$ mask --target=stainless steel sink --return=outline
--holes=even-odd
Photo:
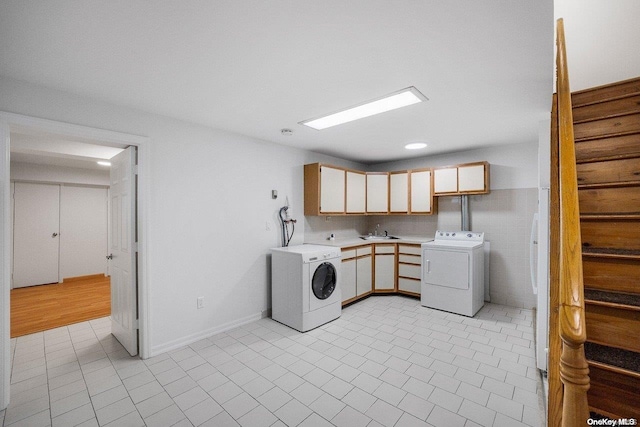
[[[360,238],[364,240],[388,240],[399,239],[398,237],[392,236],[380,236],[368,235],[366,236],[361,236]]]

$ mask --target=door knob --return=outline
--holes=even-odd
[[[113,258],[113,254],[109,254],[108,256],[105,257],[109,260],[112,260]]]
[[[55,233],[52,234],[52,238],[54,238],[58,236],[58,233],[53,232]]]

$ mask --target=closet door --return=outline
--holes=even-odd
[[[59,267],[60,185],[21,183],[15,183],[14,202],[14,243],[13,266],[13,288],[52,283],[58,283]]]

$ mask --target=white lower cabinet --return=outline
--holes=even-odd
[[[398,244],[398,291],[404,293],[415,295],[420,295],[421,291],[421,245],[403,244]]]
[[[342,296],[342,300],[345,301],[352,299],[356,296],[356,261],[355,257],[350,259],[343,259],[341,265],[341,277],[340,284]],[[345,256],[344,253],[346,251],[343,251],[343,257]]]
[[[356,290],[357,296],[361,296],[368,293],[372,291],[372,258],[371,254],[370,254],[357,259],[356,266]]]
[[[341,278],[340,282],[343,303],[349,302],[355,298],[365,295],[371,292],[372,288],[372,262],[371,245],[354,248],[347,248],[342,250]]]
[[[396,266],[395,253],[396,244],[385,244],[383,245],[375,245],[375,264],[374,268],[375,272],[374,281],[374,291],[391,291],[395,290],[395,271]]]

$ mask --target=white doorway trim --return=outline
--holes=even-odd
[[[1,297],[0,310],[0,411],[8,406],[10,395],[10,302],[11,272],[10,175],[10,132],[23,129],[90,140],[97,145],[114,145],[124,147],[133,145],[138,147],[138,193],[137,197],[138,247],[138,277],[139,353],[141,358],[147,358],[151,349],[150,340],[150,323],[148,278],[147,269],[148,203],[149,188],[148,171],[148,160],[149,138],[135,135],[77,125],[5,112],[0,111],[0,201],[2,208],[0,212],[0,221],[2,225],[0,229],[0,293]]]

